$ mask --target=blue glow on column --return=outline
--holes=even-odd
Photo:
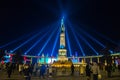
[[[60,49],[63,49],[64,47],[64,45],[60,45]]]
[[[61,21],[61,28],[63,24],[64,26],[64,16]]]

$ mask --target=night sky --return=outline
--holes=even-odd
[[[0,3],[1,7],[0,8],[0,45],[2,45],[11,41],[18,38],[23,35],[28,34],[37,30],[39,30],[43,29],[50,24],[56,21],[60,20],[63,14],[67,16],[68,17],[66,18],[79,27],[81,27],[87,31],[95,31],[105,36],[111,40],[119,44],[120,44],[120,28],[119,30],[120,24],[120,13],[119,9],[120,7],[119,2],[107,0],[8,0],[4,0],[4,1]],[[115,44],[111,43],[110,42],[110,46],[116,46]]]

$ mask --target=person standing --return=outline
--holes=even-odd
[[[12,70],[12,63],[8,62],[7,65],[7,70],[8,78],[12,77],[11,76]]]
[[[71,68],[71,74],[73,77],[74,73],[74,65],[72,63]]]
[[[120,73],[120,56],[117,61],[118,65],[118,69]]]
[[[2,65],[0,61],[0,70],[3,68],[1,67]]]
[[[91,76],[91,69],[89,64],[87,64],[86,67],[86,72],[87,80],[90,80]]]
[[[33,75],[36,76],[37,72],[38,65],[39,64],[35,63],[33,69]]]
[[[100,74],[100,71],[98,66],[96,62],[93,62],[93,66],[91,68],[93,75],[93,80],[98,80],[98,74]]]
[[[30,66],[27,64],[25,64],[23,71],[25,79],[26,80],[31,80],[31,75]]]
[[[19,74],[22,75],[23,68],[23,64],[21,64],[23,63],[19,64]]]
[[[107,66],[107,73],[108,77],[111,77],[112,67],[111,63],[110,65],[109,63]]]
[[[44,77],[46,70],[46,68],[44,64],[42,64],[42,66],[40,68],[40,78],[45,78],[45,75]]]
[[[49,77],[52,77],[52,66],[50,65],[48,69],[49,71],[48,70],[49,74]]]

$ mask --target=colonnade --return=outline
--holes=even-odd
[[[87,59],[88,59],[90,64],[91,63],[94,61],[94,58],[96,62],[99,63],[100,63],[100,58],[103,56],[101,55],[97,56],[92,56],[78,57],[74,57],[76,60],[77,58],[77,62],[80,63],[80,62],[83,63],[87,63],[88,62]],[[47,63],[47,59],[49,58],[51,64],[55,58],[56,57],[49,57],[41,56],[43,57],[30,56],[26,56],[32,58],[29,60],[32,64],[32,60],[33,58],[40,59],[40,58],[43,59],[43,63]],[[114,54],[110,56],[112,56],[112,63],[115,63],[115,59],[119,58],[117,57],[120,56],[120,54],[115,54],[117,55]],[[72,60],[73,58],[73,57],[69,57],[67,58]],[[104,61],[105,63],[106,66],[106,60]]]

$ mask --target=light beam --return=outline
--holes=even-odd
[[[68,32],[66,27],[66,36],[67,40],[66,38],[68,47],[70,54],[70,56],[72,56],[71,45],[70,44]]]
[[[20,48],[21,47],[26,44],[30,41],[38,36],[40,35],[38,34],[40,34],[44,31],[42,31],[38,33],[23,43],[11,51],[13,51],[13,52]]]
[[[85,56],[85,54],[82,48],[81,44],[78,40],[78,38],[77,38],[75,33],[74,32],[70,22],[68,20],[68,23],[71,29],[76,41],[78,45],[83,56]]]
[[[58,40],[60,32],[59,28],[58,30],[59,30],[56,37],[53,47],[51,54],[52,57],[54,52],[54,51]]]
[[[43,46],[41,50],[39,51],[38,56],[42,54],[41,53],[48,43],[52,37],[56,30],[54,30],[46,42]]]

